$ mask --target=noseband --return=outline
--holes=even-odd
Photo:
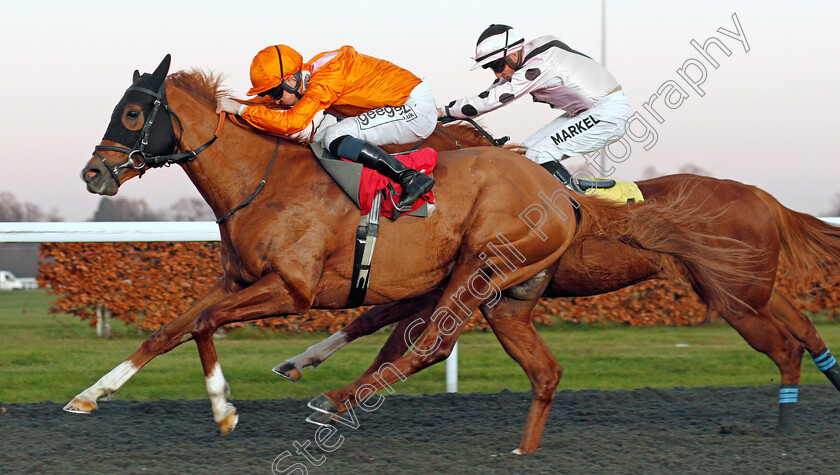
[[[195,149],[175,154],[152,156],[146,154],[145,149],[148,144],[151,128],[161,107],[176,120],[179,126],[180,133],[177,137],[176,149],[183,149],[180,138],[183,134],[183,128],[180,118],[167,104],[165,93],[165,80],[158,92],[138,86],[130,86],[126,92],[137,91],[150,95],[155,98],[152,111],[142,128],[140,135],[132,148],[112,145],[96,145],[94,154],[103,164],[114,179],[118,188],[120,184],[118,176],[119,171],[124,168],[138,170],[141,178],[147,168],[156,168],[178,163],[193,161],[199,153],[211,145],[219,136],[224,120],[225,114],[220,114],[220,123],[212,139]],[[123,153],[128,156],[127,161],[120,165],[111,165],[99,151],[113,151]]]

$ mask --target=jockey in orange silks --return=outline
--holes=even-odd
[[[379,147],[384,145],[413,143],[425,139],[435,130],[437,111],[431,91],[423,81],[410,72],[387,61],[358,53],[352,46],[344,46],[334,51],[320,53],[304,64],[300,54],[286,45],[273,45],[261,50],[252,61],[250,72],[252,87],[246,94],[267,97],[270,103],[287,109],[274,109],[260,105],[244,105],[229,98],[220,99],[218,110],[239,115],[254,127],[276,134],[286,135],[301,141],[315,141],[335,155],[361,164],[400,184],[403,192],[397,207],[400,211],[410,209],[415,200],[432,189],[434,179],[405,165]],[[340,121],[324,111],[332,105],[348,105],[370,111]]]

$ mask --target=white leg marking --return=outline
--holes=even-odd
[[[101,378],[93,385],[78,395],[78,398],[95,402],[100,399],[108,400],[138,371],[134,364],[128,361],[123,362]]]
[[[346,334],[342,331],[338,331],[326,339],[310,347],[303,353],[294,357],[289,360],[296,368],[301,369],[309,366],[316,367],[330,356],[347,344]]]
[[[210,400],[215,422],[218,423],[230,414],[234,409],[233,405],[227,402],[226,398],[230,393],[229,387],[224,377],[219,363],[216,363],[210,375],[206,377],[206,386]]]

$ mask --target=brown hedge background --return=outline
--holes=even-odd
[[[154,243],[43,243],[40,250],[41,263],[38,276],[39,284],[52,294],[51,312],[71,314],[96,325],[96,305],[106,305],[114,317],[143,330],[154,330],[181,314],[221,276],[218,243],[172,242]],[[705,308],[687,285],[681,283],[665,281],[651,281],[602,296],[563,299],[543,300],[534,311],[537,324],[551,325],[556,319],[579,323],[608,321],[631,325],[667,325],[680,326],[700,324],[706,317]],[[825,279],[817,277],[808,282],[795,282],[781,272],[776,283],[787,296],[793,298],[800,309],[816,313],[826,312],[831,320],[837,318],[840,302],[840,287],[836,284],[824,284]],[[314,310],[302,316],[293,315],[254,322],[258,327],[287,332],[338,331],[362,310]],[[467,323],[469,329],[487,329],[484,318],[471,318]]]

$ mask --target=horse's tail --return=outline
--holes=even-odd
[[[622,205],[595,198],[582,197],[577,199],[581,206],[581,220],[578,230],[578,235],[591,235],[596,234],[615,238],[628,245],[673,256],[684,265],[693,278],[692,283],[712,313],[748,305],[730,289],[752,284],[757,277],[751,271],[763,257],[759,250],[741,241],[704,232],[706,222],[719,218],[727,209],[706,211],[689,203],[687,189],[682,189],[673,199]]]
[[[781,244],[780,255],[781,267],[791,275],[802,278],[812,278],[825,272],[828,264],[835,264],[840,263],[840,227],[832,225],[808,214],[798,212],[787,208],[767,192],[754,186],[748,187],[765,203],[772,212],[779,231]]]

